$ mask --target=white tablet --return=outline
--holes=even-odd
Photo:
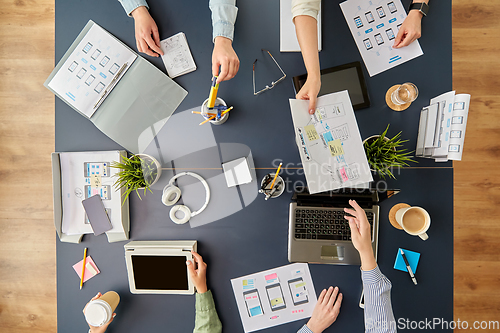
[[[193,257],[190,251],[196,251],[197,245],[197,241],[132,241],[125,245],[125,255],[130,291],[134,294],[194,294],[195,290],[193,283],[190,279],[186,264],[187,259],[193,261]]]

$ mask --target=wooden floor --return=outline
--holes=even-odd
[[[52,219],[50,154],[54,149],[54,96],[41,85],[54,66],[54,0],[3,0],[0,10],[0,157],[0,182],[2,190],[0,194],[0,331],[12,333],[23,332],[56,332],[55,234]],[[500,223],[500,120],[500,0],[453,0],[453,84],[458,93],[472,93],[472,99],[463,161],[455,163],[455,272],[454,307],[455,319],[468,320],[470,325],[475,321],[500,321]],[[429,295],[430,303],[440,295]]]

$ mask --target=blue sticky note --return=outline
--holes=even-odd
[[[262,310],[260,306],[256,306],[256,307],[250,309],[250,316],[252,317],[257,315],[261,315],[262,314]]]
[[[414,273],[416,273],[417,268],[420,256],[420,253],[419,253],[404,249],[401,250],[403,250],[413,272]],[[394,266],[394,269],[400,270],[406,272],[408,271],[406,265],[402,256],[400,252],[401,249],[398,249],[398,250]]]

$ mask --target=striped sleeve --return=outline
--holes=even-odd
[[[298,331],[296,332],[299,333],[313,333],[308,327],[307,325],[303,325],[303,327]]]
[[[321,0],[292,0],[292,19],[300,15],[307,15],[317,19],[318,13],[320,9],[320,6]]]
[[[378,266],[371,271],[362,271],[362,276],[365,299],[365,309],[364,313],[365,321],[365,333],[396,333],[396,324],[393,313],[392,308],[390,292],[392,287],[390,280],[384,275],[383,275]]]

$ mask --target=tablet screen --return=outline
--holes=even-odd
[[[349,96],[353,105],[361,104],[364,103],[364,99],[356,67],[349,68],[321,75],[321,88],[318,96],[320,96],[339,91],[348,90]]]
[[[360,61],[347,64],[322,70],[321,71],[321,87],[318,96],[320,96],[345,90],[347,90],[354,110],[369,107],[370,103]],[[294,87],[296,92],[296,94],[305,83],[307,78],[307,73],[293,78]]]
[[[131,258],[136,289],[141,290],[189,290],[186,263],[186,256],[146,256],[132,255]]]

